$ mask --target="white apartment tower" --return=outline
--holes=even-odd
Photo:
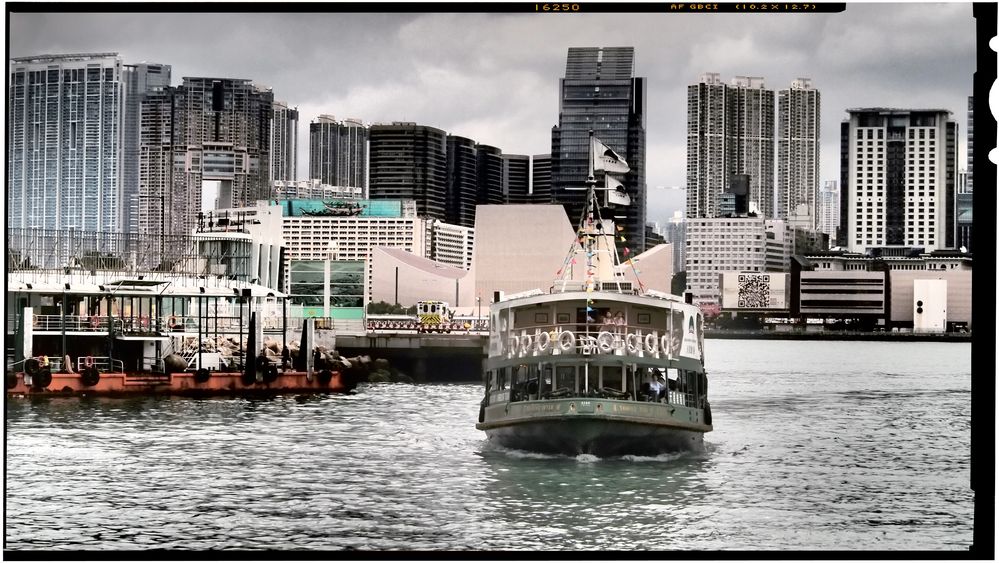
[[[749,174],[750,185],[749,197],[751,204],[765,217],[774,217],[774,156],[775,134],[774,126],[775,100],[774,91],[766,88],[763,77],[736,76],[728,86],[723,83],[717,73],[704,73],[697,84],[688,85],[687,176],[687,218],[709,218],[718,216],[720,196],[726,191],[734,174]]]
[[[44,55],[11,59],[9,67],[7,134],[8,157],[7,168],[7,228],[72,229],[83,231],[122,232],[123,188],[122,182],[124,89],[122,59],[115,53],[90,53],[86,54]]]
[[[817,226],[816,202],[819,190],[820,124],[820,92],[814,88],[809,78],[799,78],[791,82],[790,88],[778,91],[777,217],[788,221],[794,227],[815,230]]]
[[[817,206],[817,213],[818,221],[817,230],[828,235],[831,242],[834,243],[836,238],[836,231],[840,221],[840,208],[839,191],[835,180],[825,181],[823,186],[818,195]]]
[[[950,119],[951,111],[940,109],[861,108],[848,110],[849,116],[841,125],[841,173],[840,186],[841,228],[838,244],[854,252],[864,252],[872,248],[882,249],[920,247],[927,252],[954,247],[956,228],[955,220],[956,188],[957,123]]]

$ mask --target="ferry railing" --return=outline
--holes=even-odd
[[[71,332],[79,332],[108,333],[109,316],[94,316],[67,315],[65,318],[65,330]],[[62,315],[33,315],[32,326],[35,331],[62,331],[64,324]]]
[[[63,371],[63,359],[49,356],[47,366],[42,367],[48,367],[52,373],[58,373]],[[26,358],[16,362],[12,361],[6,364],[6,371],[24,371],[24,364],[27,360],[33,358]],[[34,359],[39,359],[42,357],[37,357]]]
[[[417,332],[428,327],[415,320],[367,320],[364,326],[368,332]],[[451,334],[479,334],[488,333],[489,327],[488,321],[476,321],[456,320],[449,323],[445,323],[449,328]]]
[[[98,370],[104,372],[113,372],[120,373],[124,372],[124,362],[120,360],[105,356],[79,356],[76,361],[77,372],[88,367],[97,367]]]
[[[644,357],[649,356],[660,358],[675,358],[679,352],[679,342],[674,341],[669,331],[646,325],[625,325],[588,323],[560,323],[556,324],[532,324],[511,329],[506,341],[501,343],[503,352],[508,356],[529,357],[541,354],[584,354],[609,353]],[[560,336],[567,332],[572,334],[572,338]],[[581,325],[585,325],[584,330],[579,330]],[[542,333],[547,333],[548,337],[542,337]]]

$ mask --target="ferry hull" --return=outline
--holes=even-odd
[[[601,457],[624,455],[657,455],[665,452],[699,450],[703,449],[703,433],[713,429],[702,410],[664,403],[596,398],[579,397],[571,398],[508,402],[487,406],[482,411],[482,422],[477,424],[477,429],[484,431],[490,440],[504,447],[529,451],[570,455],[591,454]]]
[[[571,455],[590,454],[600,457],[627,455],[656,455],[669,452],[686,451],[701,451],[703,447],[703,433],[685,429],[646,425],[638,423],[600,419],[588,419],[576,418],[570,419],[522,422],[484,430],[490,441],[507,448],[544,453]]]

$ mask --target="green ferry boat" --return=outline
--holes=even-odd
[[[616,246],[613,220],[602,218],[594,172],[603,172],[603,192],[616,191],[618,183],[607,172],[627,172],[626,163],[600,141],[591,137],[591,169],[587,182],[588,202],[578,229],[579,241],[568,254],[566,266],[578,257],[586,259],[586,280],[570,280],[566,272],[546,292],[540,289],[500,298],[490,306],[490,339],[485,371],[485,390],[476,427],[486,433],[490,441],[511,449],[572,455],[591,454],[603,457],[621,455],[655,455],[669,451],[702,449],[704,433],[713,430],[703,359],[703,318],[699,309],[676,296],[651,290],[624,278]],[[627,204],[614,194],[606,193],[605,203]]]

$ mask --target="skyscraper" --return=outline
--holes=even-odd
[[[533,155],[531,165],[531,197],[532,203],[552,203],[551,186],[551,157],[549,154]]]
[[[588,170],[590,132],[626,160],[630,168],[622,182],[631,199],[631,206],[616,209],[614,214],[625,216],[619,223],[624,229],[622,233],[636,251],[644,248],[646,209],[645,158],[645,109],[646,89],[645,78],[634,76],[634,47],[585,48],[569,48],[565,76],[560,81],[559,124],[552,129],[551,184],[553,202],[564,205],[571,222],[575,225],[585,206],[586,191],[578,188],[585,188]]]
[[[124,94],[122,59],[115,53],[92,53],[86,54],[48,55],[18,58],[11,60],[8,96],[8,203],[7,228],[70,229],[89,231],[121,232],[123,215],[122,167]]]
[[[817,224],[816,206],[819,187],[820,125],[820,92],[813,87],[810,78],[798,78],[792,82],[790,88],[778,91],[777,217],[788,221],[791,226],[814,230]]]
[[[447,165],[445,202],[446,210],[445,222],[466,227],[473,227],[475,218],[475,208],[477,201],[477,186],[478,182],[476,144],[474,140],[464,137],[453,135],[448,135],[446,141],[446,155]]]
[[[298,127],[299,114],[296,108],[289,108],[288,103],[277,101],[273,105],[271,128],[271,167],[269,180],[297,181]]]
[[[185,77],[182,85],[175,90],[173,98],[173,127],[174,163],[172,195],[175,218],[182,218],[183,232],[188,232],[195,226],[197,213],[213,209],[252,205],[255,200],[269,198],[271,157],[270,134],[273,94],[269,89],[260,87],[245,79]]]
[[[970,252],[973,248],[973,219],[974,147],[974,97],[969,95],[968,100],[967,127],[967,167],[966,180],[963,185],[958,185],[957,198],[957,222],[958,234],[956,246],[965,248]]]
[[[523,155],[503,154],[503,191],[504,203],[515,204],[523,204],[532,203],[529,191],[530,187],[531,165],[529,156]]]
[[[950,111],[941,109],[860,108],[847,110],[850,116],[841,125],[840,231],[837,244],[855,252],[865,252],[870,248],[885,250],[895,247],[920,247],[927,251],[954,248],[956,228],[954,211],[956,186],[957,124],[950,120]]]
[[[476,144],[477,170],[477,204],[481,205],[488,204],[504,204],[504,192],[503,161],[501,149],[490,145]]]
[[[748,174],[750,178],[750,209],[755,205],[758,213],[764,217],[775,217],[774,200],[774,116],[774,91],[766,88],[763,77],[736,76],[727,90],[727,101],[726,106],[728,135],[726,150],[727,175]]]
[[[182,207],[174,205],[174,195],[173,132],[174,128],[173,105],[176,88],[166,87],[146,92],[140,105],[139,177],[135,221],[137,233],[180,234],[187,232],[187,221]],[[178,193],[186,188],[182,185],[176,185]]]
[[[839,192],[836,180],[824,182],[823,188],[819,191],[817,203],[817,215],[818,219],[817,230],[826,234],[829,236],[830,241],[835,241],[837,229],[840,223],[840,209]]]
[[[717,73],[705,73],[700,77],[699,82],[688,86],[687,143],[687,218],[710,218],[718,216],[721,194],[728,190],[734,175],[749,175],[749,209],[764,217],[774,217],[774,91],[766,88],[762,77],[736,76],[728,86],[723,83]]]
[[[123,159],[122,174],[123,196],[123,232],[139,233],[137,219],[139,206],[144,203],[139,201],[139,192],[141,128],[141,105],[146,93],[169,87],[171,79],[171,66],[160,64],[142,62],[137,64],[125,64],[122,69],[123,81],[125,89],[123,135]]]
[[[367,156],[368,128],[364,126],[360,119],[350,118],[338,121],[331,115],[320,115],[316,121],[310,123],[310,162],[309,177],[320,179],[321,183],[337,186],[367,188],[367,179],[368,165]]]
[[[437,128],[405,122],[395,122],[389,125],[372,125],[369,129],[369,199],[403,199],[416,200],[418,216],[445,220],[447,168],[446,133]]]
[[[180,87],[151,90],[145,95],[140,112],[140,175],[137,221],[138,227],[155,233],[157,225],[164,234],[188,234],[197,225],[197,214],[215,209],[244,206],[270,195],[270,132],[273,95],[270,90],[259,87],[244,79],[185,77]]]

